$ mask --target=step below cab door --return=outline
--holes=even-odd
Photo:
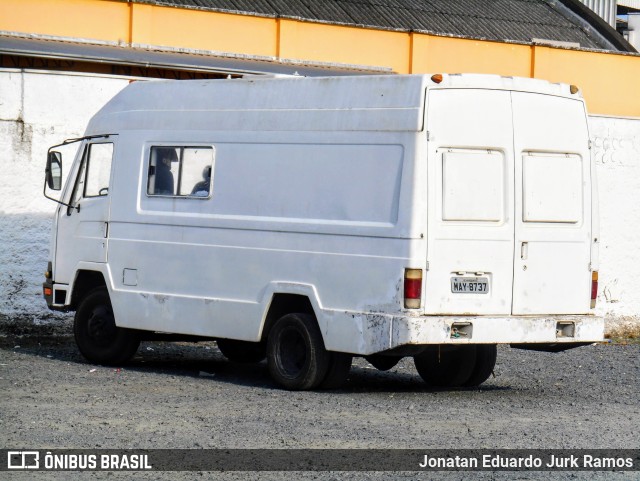
[[[587,122],[583,101],[532,93],[512,92],[515,162],[515,244],[514,259],[513,314],[582,314],[590,312],[591,273],[590,268],[592,214],[591,209],[592,184]]]
[[[475,89],[429,89],[427,103],[428,157],[428,255],[429,269],[426,273],[424,297],[425,314],[457,315],[507,315],[511,313],[513,277],[514,227],[514,195],[513,134],[510,91]]]

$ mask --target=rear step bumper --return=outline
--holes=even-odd
[[[604,317],[585,315],[575,315],[565,316],[552,316],[485,317],[447,316],[396,317],[392,318],[391,339],[391,348],[409,344],[495,344],[562,343],[584,343],[599,342],[604,339]]]

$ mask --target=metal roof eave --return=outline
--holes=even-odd
[[[0,33],[0,54],[67,60],[152,68],[157,68],[216,74],[247,75],[280,74],[311,76],[334,75],[353,75],[357,73],[392,73],[392,68],[299,61],[286,61],[273,58],[223,54],[180,49],[161,49],[144,45],[122,46],[106,43],[92,43],[66,39],[28,36],[22,36],[11,33]]]

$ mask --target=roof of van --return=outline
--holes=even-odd
[[[378,76],[253,78],[226,80],[141,81],[130,84],[105,105],[90,121],[85,135],[95,135],[135,130],[209,130],[213,131],[326,130],[343,130],[418,131],[422,129],[422,112],[426,87],[479,88],[535,91],[541,93],[570,96],[568,85],[553,84],[543,80],[476,74],[445,75],[440,83],[433,82],[431,75],[382,75]]]

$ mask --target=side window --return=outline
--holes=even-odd
[[[214,155],[214,149],[210,147],[151,147],[148,177],[147,191],[148,195],[157,196],[196,197],[207,198],[211,195],[211,190]]]
[[[89,153],[86,166],[87,171],[84,192],[84,197],[91,197],[104,196],[108,194],[112,159],[113,155],[113,143],[98,143],[89,145]]]
[[[166,195],[173,196],[175,193],[175,186],[177,181],[179,169],[179,148],[167,147],[151,147],[151,155],[147,191],[149,195]]]
[[[85,149],[72,196],[72,205],[76,205],[83,197],[93,197],[106,196],[108,192],[113,149],[113,143],[88,144]]]

